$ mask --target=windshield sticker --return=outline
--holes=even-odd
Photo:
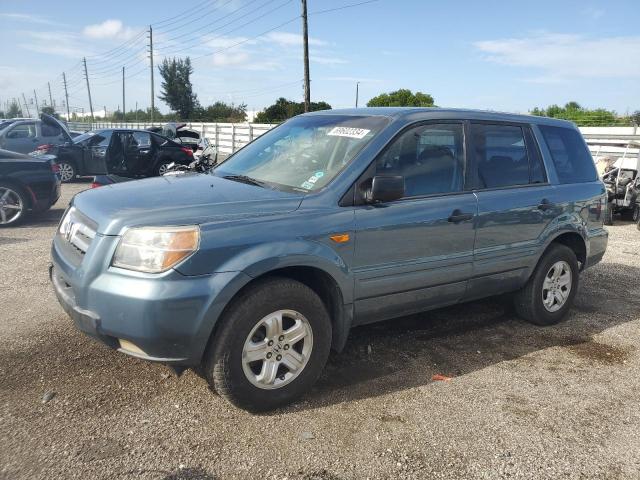
[[[312,189],[317,181],[324,176],[324,172],[323,171],[319,171],[315,173],[307,180],[308,181],[303,182],[301,186],[306,189]]]
[[[369,129],[356,128],[350,127],[335,127],[326,134],[329,136],[338,136],[351,138],[360,139],[364,138],[370,131]]]

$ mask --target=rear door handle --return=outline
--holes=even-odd
[[[537,207],[539,210],[544,211],[548,210],[554,207],[554,204],[547,199],[543,199],[539,205]]]
[[[455,223],[459,223],[464,221],[468,221],[473,219],[473,214],[471,213],[467,213],[463,212],[459,209],[455,209],[452,213],[448,218],[448,222]]]

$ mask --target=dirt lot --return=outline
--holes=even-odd
[[[603,263],[583,274],[576,306],[569,318],[557,327],[541,328],[522,323],[496,298],[358,329],[352,333],[346,353],[332,357],[319,385],[299,403],[275,413],[255,416],[233,408],[207,388],[206,382],[189,370],[179,378],[163,365],[149,364],[111,351],[75,331],[55,299],[46,276],[50,242],[58,220],[72,194],[88,186],[81,183],[64,187],[64,195],[54,209],[19,228],[0,230],[0,479],[69,478],[219,479],[238,478],[340,479],[381,478],[640,478],[640,350],[640,234],[633,224],[620,222],[610,229],[610,247]],[[449,381],[431,381],[434,373],[454,377]]]

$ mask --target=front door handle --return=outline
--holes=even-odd
[[[538,204],[537,208],[542,211],[546,211],[554,207],[554,204],[547,199],[543,199],[539,205]]]
[[[456,223],[456,224],[464,221],[468,221],[473,219],[473,214],[471,213],[467,213],[463,212],[459,209],[455,209],[452,213],[448,218],[448,222],[452,223]]]

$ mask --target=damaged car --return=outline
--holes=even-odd
[[[171,163],[187,165],[193,161],[193,150],[165,137],[146,130],[128,129],[101,129],[82,134],[66,144],[57,147],[52,151],[57,157],[63,182],[70,182],[78,176],[87,176],[111,174],[131,179],[162,175]]]

